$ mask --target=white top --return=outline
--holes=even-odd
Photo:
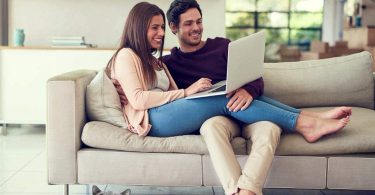
[[[162,70],[158,71],[156,71],[156,72],[157,79],[156,86],[150,88],[150,90],[155,91],[168,91],[170,84],[170,82],[167,76],[165,71],[164,70],[163,68]]]

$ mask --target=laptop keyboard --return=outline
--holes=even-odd
[[[209,92],[210,93],[216,92],[225,91],[226,89],[226,85],[224,85],[216,89]]]

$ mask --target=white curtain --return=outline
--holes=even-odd
[[[327,42],[332,46],[334,45],[336,41],[341,40],[342,40],[343,32],[344,10],[344,6],[346,2],[346,0],[326,0],[324,1],[323,22],[322,33],[323,33],[322,37],[322,41]]]

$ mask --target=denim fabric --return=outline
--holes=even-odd
[[[262,96],[254,100],[246,110],[235,112],[230,112],[226,106],[229,100],[224,94],[220,96],[216,96],[194,99],[180,99],[158,107],[153,108],[148,110],[150,123],[152,127],[148,135],[150,136],[163,137],[189,134],[199,129],[204,122],[211,117],[220,115],[229,116],[247,124],[254,123],[260,121],[270,121],[280,126],[285,132],[295,132],[295,127],[300,111],[269,98]]]
[[[299,113],[302,111],[300,110],[287,105],[275,100],[265,96],[261,96],[257,98],[259,100],[270,104],[285,110],[288,111],[296,113],[300,114]]]

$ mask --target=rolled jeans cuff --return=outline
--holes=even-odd
[[[250,182],[248,181],[250,180],[246,179],[245,178],[242,174],[237,184],[239,189],[243,189],[252,191],[254,193],[257,195],[263,195],[262,191],[263,187],[264,186],[257,185]]]

